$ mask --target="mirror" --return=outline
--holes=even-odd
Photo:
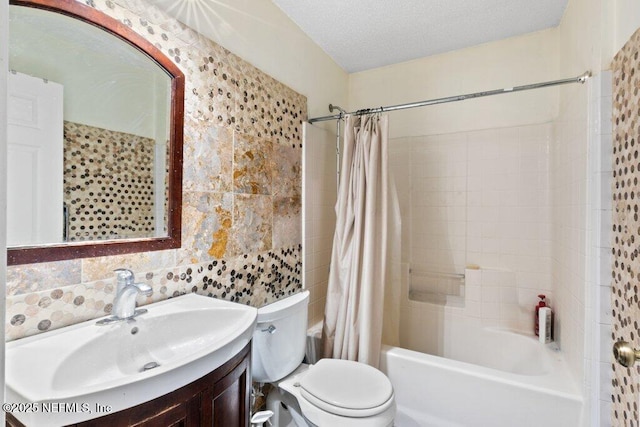
[[[8,265],[166,249],[180,247],[184,75],[160,50],[125,25],[90,7],[72,0],[11,0],[9,38],[8,124],[7,159],[8,166],[7,221]]]

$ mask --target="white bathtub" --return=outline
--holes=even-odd
[[[395,423],[396,427],[456,426],[473,427],[506,427],[519,426],[574,427],[582,426],[582,400],[579,389],[570,376],[559,352],[554,350],[555,345],[541,345],[534,337],[503,331],[478,327],[467,329],[463,335],[465,339],[447,343],[443,347],[446,358],[395,347],[384,346],[381,358],[381,368],[389,377],[394,387],[398,409],[398,416]]]

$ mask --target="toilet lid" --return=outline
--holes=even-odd
[[[368,416],[385,408],[393,396],[393,390],[389,379],[380,371],[366,364],[357,362],[333,359],[323,359],[313,365],[300,381],[303,396],[321,408],[329,412],[344,415],[357,416],[357,413]]]

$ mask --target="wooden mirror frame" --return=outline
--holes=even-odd
[[[126,25],[95,9],[73,0],[10,0],[10,5],[36,8],[62,14],[77,19],[101,29],[134,47],[146,55],[167,73],[171,79],[171,97],[169,134],[168,185],[169,193],[168,200],[167,237],[134,238],[130,239],[80,242],[69,242],[10,248],[7,249],[7,265],[27,264],[81,258],[118,255],[129,253],[154,251],[181,247],[182,163],[184,111],[184,94],[185,80],[184,75],[176,65],[156,47]]]

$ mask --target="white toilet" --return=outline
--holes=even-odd
[[[396,409],[393,388],[388,378],[380,371],[363,363],[332,359],[323,359],[314,365],[301,364],[305,353],[309,291],[305,291],[258,309],[257,324],[253,337],[252,352],[252,369],[253,381],[273,384],[277,387],[268,396],[268,409],[278,412],[285,404],[295,424],[291,424],[276,414],[274,426],[279,427],[289,426],[348,427],[392,427]]]

